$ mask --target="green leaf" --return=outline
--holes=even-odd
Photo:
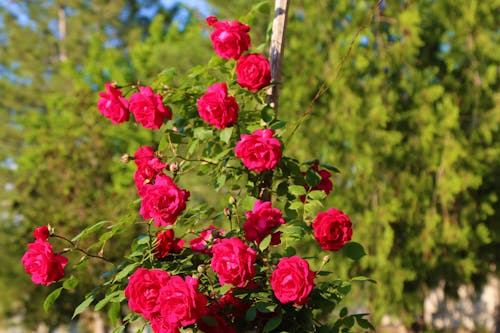
[[[268,313],[273,312],[276,308],[276,304],[272,302],[261,302],[263,301],[255,303],[255,306],[259,312],[264,313]]]
[[[95,305],[94,310],[95,311],[100,311],[104,306],[110,302],[119,302],[125,299],[124,292],[123,290],[118,290],[116,291],[111,293],[106,295],[106,296]]]
[[[263,108],[261,112],[261,117],[264,122],[269,123],[275,118],[275,111],[272,107],[268,106],[267,106]]]
[[[284,254],[285,257],[290,257],[295,255],[296,253],[296,251],[294,247],[289,246],[289,247],[286,248]]]
[[[376,281],[370,278],[363,276],[358,276],[351,278],[351,281],[366,281],[376,284]]]
[[[97,232],[102,229],[102,227],[106,224],[110,222],[111,221],[100,221],[84,229],[71,240],[74,242],[88,235],[93,232]]]
[[[63,288],[67,290],[74,290],[78,284],[79,283],[78,279],[73,276],[72,276],[65,280],[63,284]]]
[[[125,327],[126,326],[122,325],[118,327],[113,330],[112,333],[120,333],[124,332],[125,328]]]
[[[284,181],[278,184],[276,191],[278,196],[283,196],[287,194],[288,192],[288,182],[286,181]]]
[[[260,242],[259,247],[260,251],[263,251],[268,248],[271,242],[272,236],[273,235],[269,234]]]
[[[306,172],[305,179],[308,186],[313,187],[319,185],[321,182],[321,177],[316,171],[312,169],[308,169]]]
[[[252,11],[255,11],[260,13],[265,14],[269,13],[270,9],[270,6],[269,1],[266,0],[258,3],[252,7]]]
[[[72,318],[73,319],[78,315],[88,308],[93,301],[95,297],[94,295],[89,295],[82,303],[75,308]]]
[[[256,307],[251,307],[246,311],[245,316],[245,318],[247,322],[249,322],[253,321],[256,317],[257,312],[255,308]]]
[[[309,192],[307,196],[312,200],[321,200],[325,199],[327,195],[326,194],[323,190],[314,190],[314,191]]]
[[[343,323],[346,327],[351,328],[353,327],[354,323],[354,317],[352,316],[346,316],[348,317],[343,318]]]
[[[121,317],[121,307],[120,303],[111,303],[111,304],[108,310],[108,317],[110,320],[112,325],[117,325]]]
[[[280,315],[270,319],[266,324],[263,329],[264,332],[269,332],[275,329],[281,324],[282,320],[282,315]]]
[[[296,201],[292,202],[288,208],[288,209],[295,210],[302,209],[304,207],[304,203],[303,203],[299,201]]]
[[[194,137],[200,140],[207,140],[213,137],[213,131],[210,129],[206,129],[202,127],[198,127],[194,129]]]
[[[113,281],[116,282],[116,281],[120,281],[131,273],[135,268],[139,266],[139,263],[133,263],[124,267],[115,277]]]
[[[220,136],[221,141],[225,142],[226,144],[229,143],[230,140],[233,132],[234,127],[228,127],[220,131],[219,138]]]
[[[220,287],[219,291],[221,295],[223,295],[227,293],[233,286],[230,284],[224,284],[224,285]]]
[[[359,316],[355,316],[356,320],[358,324],[361,328],[375,330],[375,327],[367,320]]]
[[[43,302],[43,307],[45,311],[48,311],[50,308],[55,302],[59,297],[63,288],[64,287],[59,287],[50,293],[45,299],[44,304]]]
[[[354,242],[348,242],[343,246],[342,250],[345,255],[349,258],[355,260],[357,260],[366,255],[366,253],[362,245],[358,243]]]
[[[180,144],[185,136],[177,132],[171,131],[173,130],[168,130],[166,133],[168,136],[170,140],[170,143],[175,144]],[[168,139],[167,141],[167,147],[169,144]]]
[[[326,164],[321,164],[319,165],[327,169],[328,170],[332,171],[336,173],[341,173],[339,169],[333,166]]]
[[[288,189],[289,193],[295,196],[299,196],[306,195],[306,189],[301,185],[290,185]]]
[[[344,317],[348,314],[348,310],[347,307],[344,307],[340,310],[339,315],[340,317]]]
[[[282,128],[286,126],[288,124],[284,121],[278,121],[271,124],[270,128],[274,131],[275,131]]]

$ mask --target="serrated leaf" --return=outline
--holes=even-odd
[[[356,316],[356,320],[358,324],[361,328],[375,330],[375,327],[367,320],[358,316]]]
[[[117,325],[121,317],[121,307],[120,303],[111,303],[111,304],[108,310],[108,317],[110,320],[112,325]]]
[[[73,319],[78,315],[88,308],[93,301],[94,299],[94,295],[90,295],[79,305],[75,308],[72,318]]]
[[[67,290],[74,290],[78,284],[79,283],[78,279],[73,276],[72,276],[63,282],[63,288]]]
[[[48,311],[50,308],[55,302],[59,297],[63,288],[64,287],[59,287],[50,293],[45,299],[44,304],[43,302],[43,307],[45,311]]]
[[[273,235],[269,234],[260,242],[259,247],[260,251],[263,251],[269,247],[272,237],[272,236]]]
[[[314,190],[309,193],[308,193],[307,197],[311,199],[312,200],[321,200],[325,199],[327,195],[326,194],[323,190]]]
[[[321,177],[316,171],[312,169],[308,169],[306,172],[305,179],[308,186],[313,187],[319,185],[321,182]]]
[[[343,318],[343,323],[346,327],[351,328],[353,327],[354,323],[354,317],[352,316],[346,316],[348,317]]]
[[[264,332],[269,332],[275,329],[281,324],[282,320],[282,316],[280,315],[270,319],[265,325],[263,329]]]
[[[139,263],[134,263],[126,266],[118,273],[116,275],[114,279],[113,280],[114,282],[119,281],[120,281],[131,273],[135,268],[139,266]]]
[[[354,242],[348,242],[343,246],[342,250],[345,255],[349,258],[355,260],[357,260],[366,255],[366,253],[362,245],[358,243]]]
[[[90,233],[99,231],[104,225],[105,224],[110,222],[108,221],[100,221],[84,229],[71,240],[74,242],[90,234]]]
[[[202,127],[198,127],[194,129],[194,137],[202,141],[207,140],[213,137],[213,131],[210,129],[206,129]]]
[[[224,295],[225,294],[230,290],[233,286],[229,284],[223,284],[225,285],[221,286],[219,290],[220,294]]]
[[[219,136],[221,140],[222,141],[226,143],[226,144],[229,143],[230,140],[233,132],[234,127],[228,127],[220,131]]]
[[[306,189],[301,185],[290,185],[288,189],[289,193],[295,196],[301,196],[306,195]]]
[[[246,312],[245,314],[245,318],[247,322],[249,322],[253,321],[256,317],[257,312],[255,308],[254,307],[250,307]]]
[[[305,206],[304,205],[302,202],[298,201],[293,201],[295,202],[292,202],[288,208],[288,209],[295,210],[301,209]]]
[[[258,3],[252,7],[252,11],[256,11],[261,13],[264,14],[269,13],[270,9],[270,5],[268,0]]]

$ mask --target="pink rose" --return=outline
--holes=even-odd
[[[191,276],[186,276],[185,280],[178,276],[172,276],[168,282],[162,287],[160,296],[157,300],[161,307],[161,314],[168,323],[184,326],[190,325],[194,323],[206,313],[207,298],[202,294],[198,292],[198,280],[190,277]]]
[[[245,167],[256,172],[261,172],[265,170],[270,170],[276,167],[282,155],[281,144],[279,140],[273,137],[274,132],[270,129],[258,129],[253,132],[253,134],[241,134],[241,140],[236,144],[235,151],[236,157],[241,159]]]
[[[185,242],[186,241],[178,238],[174,238],[174,232],[171,228],[163,231],[158,232],[157,236],[156,245],[154,250],[155,252],[155,256],[160,259],[166,257],[170,253],[179,253],[181,252]]]
[[[128,101],[122,95],[121,90],[116,88],[114,83],[106,83],[104,88],[108,91],[99,93],[100,98],[97,104],[99,111],[106,117],[111,120],[112,123],[115,124],[121,123],[129,120]]]
[[[134,155],[134,161],[137,166],[137,169],[135,173],[134,178],[139,193],[142,197],[142,192],[145,184],[152,184],[158,174],[162,173],[164,169],[168,167],[168,165],[160,160],[151,147],[147,146],[143,146],[138,148]]]
[[[163,104],[161,94],[154,94],[154,93],[150,86],[145,87],[139,87],[139,91],[130,96],[130,106],[129,104],[130,111],[135,115],[135,120],[143,125],[143,127],[151,129],[159,129],[165,119],[171,119],[171,111]]]
[[[254,92],[259,90],[264,87],[270,85],[271,77],[270,63],[266,58],[259,54],[249,54],[241,57],[238,61],[236,66],[237,82],[240,86],[248,89],[249,91]]]
[[[144,219],[154,219],[155,226],[159,227],[166,226],[173,224],[177,218],[186,208],[186,202],[191,194],[188,191],[179,189],[172,179],[166,175],[160,173],[156,178],[155,183],[151,185],[147,183],[144,187],[140,212]]]
[[[212,250],[213,256],[211,264],[212,270],[219,275],[219,281],[221,285],[228,284],[238,287],[243,287],[246,283],[252,279],[255,274],[255,269],[254,264],[256,260],[256,252],[245,244],[238,238],[230,238],[228,239],[223,239],[218,243],[213,246]]]
[[[253,210],[245,213],[247,220],[243,225],[245,232],[245,239],[248,241],[256,241],[259,243],[268,235],[273,233],[276,228],[285,223],[285,221],[282,217],[282,212],[277,208],[273,208],[271,202],[263,202],[260,200],[256,200]],[[280,244],[278,243],[273,245]]]
[[[271,276],[270,283],[276,296],[281,303],[285,304],[290,302],[294,302],[294,305],[297,306],[305,304],[310,293],[314,285],[314,274],[310,269],[307,261],[297,256],[293,256],[289,258],[281,258],[276,268]]]
[[[203,120],[219,129],[223,129],[233,124],[237,121],[239,107],[234,97],[228,95],[228,88],[226,83],[216,83],[208,88],[207,92],[197,101],[198,113]]]
[[[216,228],[214,226],[210,226],[202,231],[201,230],[200,237],[195,238],[190,241],[190,245],[191,249],[195,252],[199,252],[201,253],[208,254],[212,253],[212,245],[220,241],[220,237],[225,234],[225,230]]]
[[[47,286],[59,280],[65,276],[64,269],[68,262],[67,258],[63,256],[55,254],[53,251],[52,245],[43,239],[37,239],[35,242],[27,244],[29,249],[22,257],[22,263],[26,272],[32,275],[32,281],[36,284],[42,284]]]
[[[154,317],[159,315],[161,306],[160,302],[158,300],[160,296],[160,289],[166,284],[170,277],[167,272],[157,269],[151,269],[139,268],[130,276],[128,284],[124,291],[125,295],[129,300],[128,304],[132,311],[142,314],[145,318],[149,320]]]
[[[210,37],[212,41],[215,52],[221,57],[225,59],[233,59],[237,60],[241,55],[241,54],[249,49],[250,45],[250,38],[248,34],[250,27],[237,21],[219,21],[214,17],[212,16],[207,18],[207,23],[216,29],[211,33]]]
[[[327,250],[336,251],[342,248],[344,244],[351,240],[352,232],[352,224],[349,217],[341,211],[331,207],[328,211],[319,213],[313,222],[312,227],[314,230],[314,236],[322,249]]]
[[[50,232],[48,226],[39,226],[41,227],[37,227],[34,231],[33,234],[36,240],[47,241],[50,236]]]
[[[318,164],[315,164],[310,167],[314,170],[320,175],[321,179],[321,183],[317,185],[312,187],[311,190],[323,190],[327,196],[333,189],[333,184],[331,180],[331,173],[328,171],[323,169],[319,170]],[[302,196],[301,198],[302,202],[305,202],[306,197]],[[306,191],[309,191],[309,187],[306,183],[305,185]],[[305,173],[302,174],[305,175]]]

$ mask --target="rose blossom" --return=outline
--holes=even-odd
[[[142,314],[147,320],[159,315],[161,305],[158,300],[162,286],[166,284],[170,277],[168,273],[158,269],[151,269],[139,268],[130,276],[128,284],[124,291],[125,295],[129,300],[128,304],[132,311]]]
[[[319,184],[311,188],[311,191],[318,190],[323,190],[327,196],[333,189],[333,184],[331,180],[331,173],[328,171],[324,169],[319,170],[318,164],[313,164],[310,169],[314,170],[318,173],[321,178],[321,180]],[[306,197],[305,196],[301,196],[300,201],[305,202]],[[309,192],[309,187],[306,183],[304,186],[307,192],[308,190]],[[305,176],[305,173],[302,173],[303,176]]]
[[[261,172],[265,170],[269,170],[275,168],[279,161],[282,155],[281,144],[279,140],[273,137],[274,132],[270,129],[259,129],[250,134],[242,134],[240,141],[236,144],[235,151],[236,157],[241,159],[245,167],[256,172]]]
[[[237,21],[219,21],[213,16],[209,16],[206,21],[210,25],[216,29],[210,35],[215,52],[222,58],[227,59],[233,59],[237,60],[241,55],[241,54],[249,49],[250,45],[250,38],[248,34],[250,27]]]
[[[195,238],[190,241],[190,246],[192,251],[201,253],[208,254],[212,253],[212,245],[220,240],[219,238],[225,234],[225,230],[216,228],[214,226],[210,226],[206,229],[202,230],[199,237]]]
[[[256,241],[259,243],[268,235],[272,233],[279,226],[285,223],[285,221],[282,217],[282,212],[277,208],[273,208],[271,202],[263,202],[260,200],[256,200],[253,210],[245,213],[247,220],[243,225],[245,232],[245,239],[248,241]],[[280,243],[273,243],[274,246]],[[279,233],[278,235],[278,241],[279,239]]]
[[[221,285],[228,284],[238,287],[243,287],[248,281],[252,279],[255,274],[255,269],[254,265],[256,258],[256,252],[245,244],[238,238],[230,238],[228,239],[223,239],[218,243],[213,246],[212,250],[213,256],[211,264],[212,270],[219,275],[219,281]]]
[[[170,323],[163,317],[159,314],[154,316],[150,320],[152,329],[154,333],[178,333],[180,332],[178,324],[174,324]]]
[[[32,281],[37,284],[42,284],[47,286],[59,280],[65,276],[64,269],[68,262],[67,258],[63,256],[55,254],[53,251],[52,245],[46,241],[46,239],[41,238],[27,245],[29,249],[22,257],[22,261],[24,268],[27,273],[32,275]]]
[[[143,125],[143,127],[151,129],[159,129],[165,119],[171,119],[171,111],[163,104],[161,94],[154,94],[153,90],[148,86],[144,87],[139,87],[139,91],[130,96],[130,102],[129,106],[130,110],[135,116],[135,120]]]
[[[97,103],[98,110],[106,117],[111,120],[112,124],[118,124],[129,120],[128,101],[122,95],[122,91],[119,89],[117,89],[114,83],[106,83],[104,88],[108,91],[99,92],[100,99]]]
[[[156,245],[154,251],[156,257],[160,259],[166,257],[170,253],[179,253],[181,252],[185,242],[186,241],[178,238],[174,238],[174,232],[171,228],[163,231],[158,232],[157,237]]]
[[[35,229],[33,233],[33,234],[36,240],[47,241],[50,236],[50,232],[48,226],[41,226],[36,228]]]
[[[198,280],[187,275],[184,281],[180,276],[172,276],[168,282],[162,287],[160,296],[157,301],[161,307],[161,315],[168,322],[172,324],[179,324],[183,326],[186,326],[194,323],[206,313],[207,298],[202,294],[197,291],[198,287]]]
[[[197,101],[198,113],[203,120],[219,129],[223,129],[233,124],[237,121],[239,107],[234,97],[228,95],[228,88],[226,83],[216,83],[208,88],[207,92]]]
[[[294,302],[294,305],[297,306],[305,304],[310,293],[314,285],[314,273],[309,269],[309,265],[307,261],[297,256],[293,256],[289,258],[281,258],[276,268],[271,276],[270,283],[276,296],[281,303],[285,304],[290,302]]]
[[[142,195],[143,189],[146,183],[152,184],[158,174],[162,173],[163,171],[168,165],[162,162],[155,153],[151,147],[147,146],[143,146],[138,148],[134,155],[134,161],[137,166],[137,169],[134,175],[134,179],[140,196]]]
[[[190,195],[188,191],[179,189],[170,177],[164,174],[159,174],[156,178],[154,185],[146,184],[143,189],[142,201],[141,205],[140,212],[144,219],[154,219],[155,226],[159,227],[166,226],[173,224],[178,216],[185,210],[187,201]]]
[[[350,241],[352,234],[352,224],[349,217],[341,211],[334,208],[332,208],[325,212],[319,212],[311,227],[314,229],[314,236],[323,250],[327,250],[336,251],[342,248],[346,242]]]
[[[270,65],[268,59],[259,54],[249,54],[241,57],[238,61],[236,66],[237,82],[240,86],[248,89],[249,91],[254,92],[270,84],[271,76]]]

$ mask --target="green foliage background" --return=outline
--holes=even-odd
[[[301,1],[294,1],[290,6],[279,113],[281,119],[301,125],[285,143],[287,152],[302,160],[317,160],[340,168],[328,205],[349,213],[354,223],[353,240],[362,243],[370,254],[355,265],[330,264],[340,275],[365,274],[378,281],[377,286],[357,289],[359,304],[370,308],[376,322],[385,313],[397,314],[409,325],[421,311],[426,291],[443,279],[450,294],[462,283],[481,284],[498,263],[500,163],[499,127],[500,117],[498,78],[500,60],[498,25],[500,6],[496,1],[391,1],[375,3],[370,1]],[[176,67],[179,83],[188,68],[207,62],[212,53],[202,16],[193,10],[185,29],[178,29],[171,19],[180,6],[168,11],[161,9],[154,19],[140,15],[140,7],[157,5],[155,1],[93,1],[90,6],[85,2],[67,0],[57,5],[23,1],[35,26],[23,25],[5,7],[0,7],[3,24],[0,28],[0,88],[4,95],[0,102],[0,162],[1,245],[0,318],[9,318],[18,313],[30,313],[25,324],[32,327],[42,320],[53,326],[70,318],[74,305],[79,303],[92,284],[99,281],[99,265],[88,266],[86,282],[76,288],[74,297],[63,298],[50,313],[44,313],[40,306],[51,289],[32,285],[19,262],[27,242],[32,241],[31,231],[35,225],[51,224],[61,233],[76,234],[79,229],[104,219],[115,219],[130,213],[129,203],[134,200],[133,166],[118,162],[122,153],[133,153],[138,146],[155,140],[154,134],[133,124],[113,126],[96,110],[97,93],[107,81],[151,83],[165,68]],[[272,1],[250,16],[243,16],[258,2],[238,1],[210,1],[219,19],[237,19],[252,26],[252,41],[265,42],[272,16]],[[130,231],[104,249],[109,256],[121,256],[134,235]],[[66,38],[58,38],[50,28],[60,17],[60,6],[65,7]],[[204,198],[204,188],[196,188],[194,201]]]

